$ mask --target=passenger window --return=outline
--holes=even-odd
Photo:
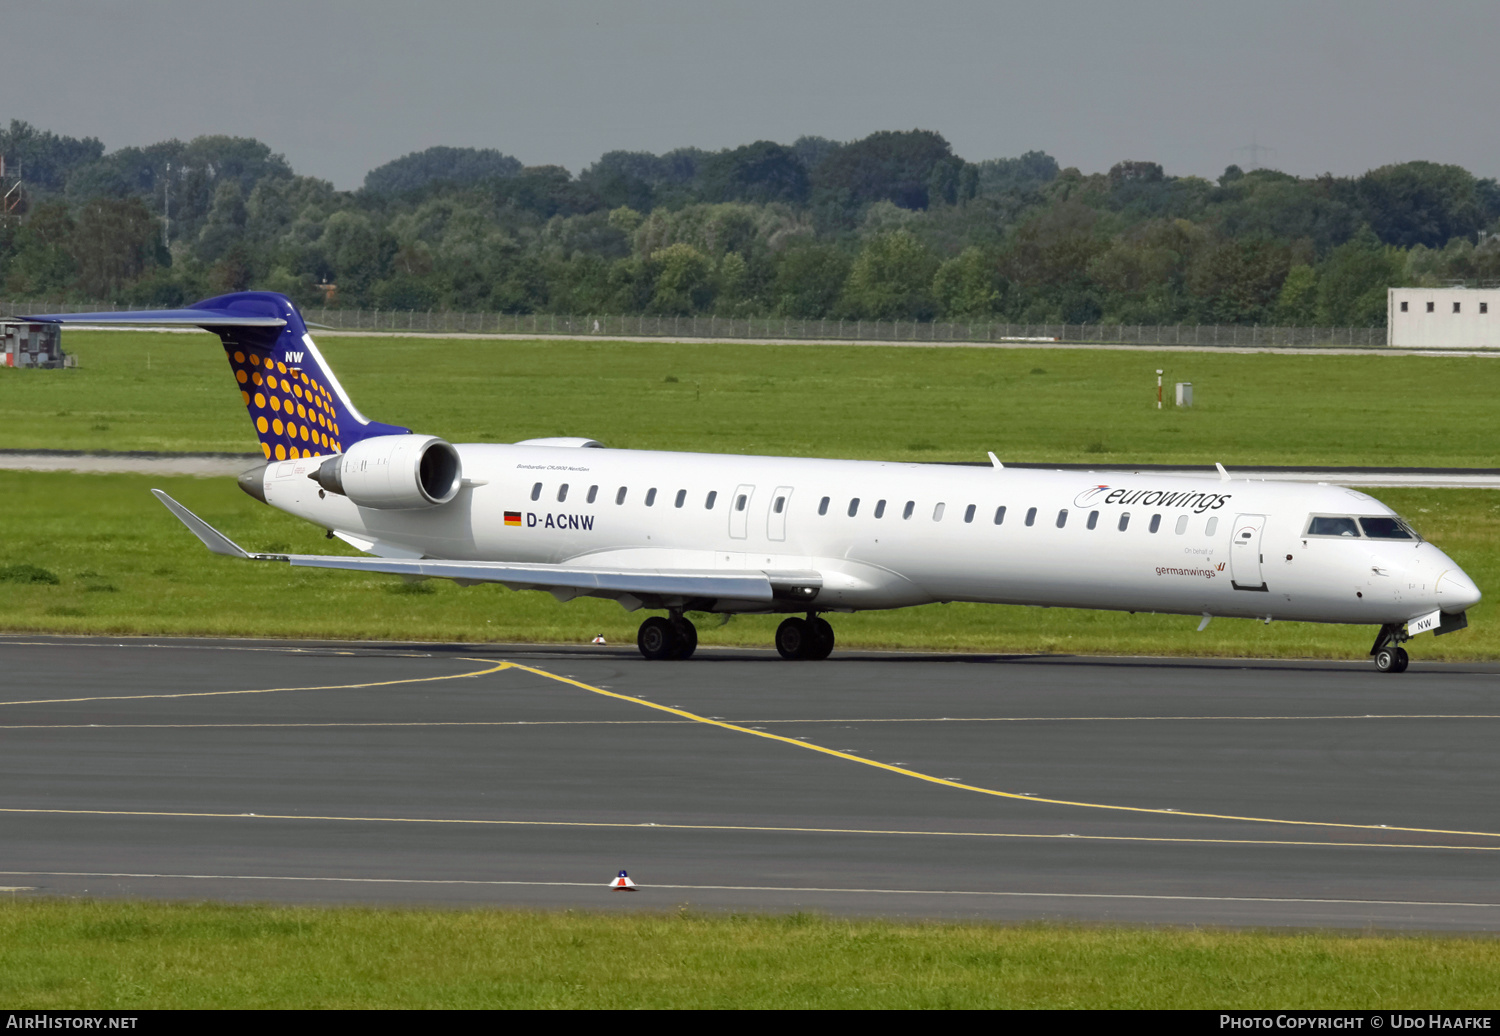
[[[1418,538],[1398,519],[1393,517],[1372,517],[1368,518],[1360,518],[1359,522],[1365,535],[1370,538],[1404,540],[1410,540]]]
[[[1127,512],[1122,513],[1118,522],[1118,530],[1122,532],[1127,530],[1130,518],[1130,513]]]
[[[906,520],[911,518],[914,512],[914,501],[907,501],[903,509],[902,519]]]
[[[1063,509],[1059,511],[1056,521],[1056,527],[1060,529],[1065,527],[1068,516],[1068,509]]]
[[[973,503],[967,506],[965,513],[964,522],[967,524],[973,522],[977,508]]]
[[[565,502],[569,488],[569,484],[560,484],[557,496],[557,502]]]
[[[542,487],[542,483],[538,481],[533,487],[531,494],[531,500],[536,502],[540,498]]]
[[[657,490],[654,486],[648,490],[645,499],[645,506],[650,507],[654,506]]]
[[[828,496],[824,496],[820,501],[818,509],[818,514],[822,516],[826,515],[830,504],[830,499]]]
[[[622,505],[625,501],[627,493],[627,487],[622,486],[617,490],[616,501],[616,505]]]
[[[740,494],[736,499],[735,506],[735,510],[742,512],[745,510],[748,502],[748,496],[745,494]]]
[[[860,502],[860,498],[852,498],[849,505],[847,513],[851,517],[856,516]]]
[[[1153,534],[1157,533],[1159,530],[1161,522],[1161,514],[1154,514],[1151,519],[1149,526],[1149,532]]]
[[[1174,531],[1177,535],[1181,535],[1185,533],[1187,529],[1189,520],[1189,516],[1185,514],[1178,517]]]
[[[705,502],[705,509],[711,510],[715,507],[717,492],[715,491],[710,491],[707,495]]]
[[[940,502],[935,505],[933,516],[933,522],[941,521],[945,510],[945,503]]]
[[[1087,529],[1092,530],[1096,528],[1099,516],[1099,512],[1097,510],[1090,512],[1087,522]]]
[[[1031,507],[1027,512],[1024,523],[1028,528],[1034,525],[1037,509],[1036,507]]]
[[[1207,522],[1205,530],[1205,536],[1212,537],[1216,532],[1219,518],[1215,517],[1210,517]]]
[[[1002,505],[997,507],[994,518],[994,524],[997,526],[1002,525],[1006,514],[1006,506]]]
[[[779,514],[783,512],[786,500],[784,496],[777,498],[774,503],[773,509],[775,513]]]
[[[686,489],[679,489],[676,495],[674,505],[677,508],[681,508],[684,506],[686,498]]]
[[[1315,516],[1310,519],[1306,535],[1313,536],[1329,536],[1349,538],[1357,538],[1360,534],[1353,517],[1341,517]]]
[[[595,503],[599,487],[596,485],[591,485],[586,498],[587,503],[591,504]]]
[[[874,511],[874,517],[878,519],[882,518],[886,507],[886,500],[882,499],[877,502]]]

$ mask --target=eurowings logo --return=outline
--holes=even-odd
[[[1222,508],[1233,494],[1220,494],[1191,490],[1172,491],[1168,490],[1113,489],[1106,485],[1096,485],[1080,493],[1074,500],[1075,507],[1083,508],[1099,504],[1157,506],[1190,509],[1198,514]]]
[[[1097,485],[1075,496],[1074,504],[1076,507],[1083,508],[1090,506],[1097,501],[1101,494],[1107,493],[1111,487],[1106,485]]]

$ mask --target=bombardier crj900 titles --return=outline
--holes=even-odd
[[[509,444],[457,444],[363,417],[323,358],[295,306],[279,293],[245,292],[211,298],[179,311],[50,315],[26,319],[75,323],[197,326],[218,334],[267,461],[238,478],[251,497],[327,529],[370,557],[258,554],[245,551],[158,490],[161,501],[215,553],[246,559],[544,590],[563,600],[586,595],[616,600],[626,608],[665,611],[641,624],[637,644],[648,660],[692,656],[698,637],[685,612],[785,613],[775,645],[787,659],[825,659],[835,644],[828,614],[956,601],[1154,612],[1303,621],[1378,625],[1372,656],[1381,671],[1400,672],[1409,660],[1401,644],[1420,632],[1444,633],[1464,627],[1480,592],[1460,567],[1380,502],[1358,491],[1315,485],[1208,478],[1007,470],[992,455],[990,467],[613,450],[589,438],[544,438]]]

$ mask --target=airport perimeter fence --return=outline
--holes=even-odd
[[[311,324],[335,330],[559,336],[573,338],[653,338],[961,344],[1052,343],[1243,347],[1383,347],[1387,345],[1385,327],[1293,327],[1244,325],[1020,324],[982,321],[944,322],[696,316],[646,316],[519,314],[435,310],[340,308],[304,308],[303,317]],[[74,311],[126,311],[159,307],[15,300],[0,303],[0,318],[23,314]]]

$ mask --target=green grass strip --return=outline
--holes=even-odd
[[[1500,941],[1480,938],[950,923],[902,923],[796,914],[782,917],[676,914],[619,916],[569,912],[396,910],[14,899],[0,906],[0,1002],[13,1009],[288,1008],[1376,1008],[1494,1008],[1500,1000],[1493,978],[1500,966]]]

